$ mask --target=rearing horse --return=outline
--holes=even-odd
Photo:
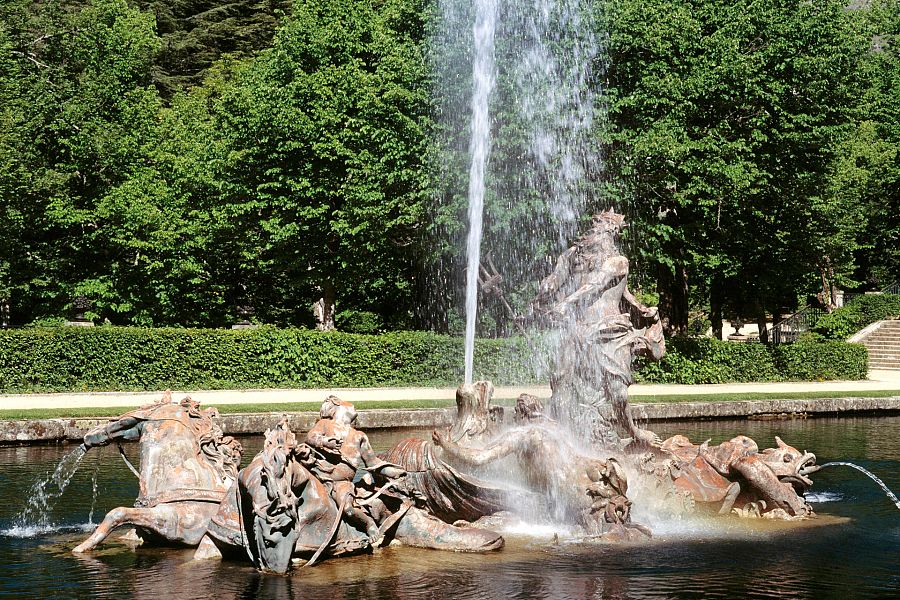
[[[217,415],[215,409],[199,410],[199,403],[187,397],[176,403],[171,401],[171,393],[167,391],[162,400],[127,413],[105,425],[96,428],[84,436],[84,448],[88,449],[124,440],[139,440],[141,457],[139,473],[140,491],[134,508],[120,507],[111,510],[89,538],[75,548],[73,552],[86,552],[96,547],[115,529],[123,525],[133,525],[142,539],[194,546],[199,543],[226,492],[236,478],[242,450],[240,443],[224,433],[210,418]]]

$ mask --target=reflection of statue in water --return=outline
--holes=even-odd
[[[533,306],[537,314],[550,321],[561,337],[551,376],[552,397],[550,403],[551,413],[574,430],[601,440],[612,433],[602,413],[605,404],[611,405],[615,425],[620,435],[632,438],[636,445],[658,445],[660,441],[654,433],[635,427],[628,408],[628,386],[633,383],[632,358],[643,355],[658,361],[665,352],[663,333],[656,308],[642,305],[627,288],[628,261],[618,250],[618,235],[625,224],[623,215],[608,211],[595,215],[591,229],[559,257],[554,271],[542,281]]]

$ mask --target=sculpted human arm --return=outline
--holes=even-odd
[[[505,434],[498,440],[484,449],[478,449],[462,446],[453,442],[437,431],[433,431],[432,438],[435,445],[441,447],[450,456],[460,461],[473,466],[481,466],[502,458],[521,450],[525,450],[534,445],[536,440],[539,445],[540,441],[533,438],[532,434],[526,431],[512,431]]]
[[[372,448],[367,436],[363,432],[358,432],[357,443],[360,457],[368,470],[377,472],[383,477],[389,479],[401,478],[406,476],[407,472],[399,466],[387,462],[378,457]]]
[[[541,281],[537,295],[531,305],[537,310],[545,309],[548,304],[552,304],[554,295],[558,293],[571,276],[571,260],[576,250],[574,247],[568,249],[558,258],[555,266],[553,272]]]
[[[343,443],[341,437],[336,435],[326,427],[320,427],[318,422],[308,433],[305,442],[310,447],[332,453],[339,451]]]

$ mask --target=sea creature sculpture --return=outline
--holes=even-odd
[[[801,452],[776,437],[777,448],[770,448],[760,451],[756,442],[742,434],[715,446],[709,446],[708,441],[698,446],[682,435],[676,435],[664,441],[661,446],[662,454],[660,458],[670,461],[672,468],[667,471],[677,489],[690,493],[697,503],[711,506],[721,514],[733,513],[742,516],[761,516],[767,518],[793,519],[813,516],[813,511],[803,496],[812,484],[809,474],[815,471],[815,455],[808,452]],[[660,460],[647,457],[648,461]]]
[[[607,540],[635,540],[651,536],[650,529],[630,521],[631,502],[627,497],[627,478],[621,465],[615,457],[602,458],[588,455],[577,449],[569,442],[570,436],[556,422],[546,417],[540,402],[534,395],[522,394],[517,400],[514,418],[518,426],[491,438],[470,438],[464,445],[453,440],[456,427],[446,434],[437,431],[433,432],[433,443],[442,449],[448,458],[469,468],[476,468],[495,463],[511,455],[515,458],[525,488],[531,495],[541,499],[552,516],[581,526],[586,535],[600,537]],[[481,381],[474,386],[481,394],[457,393],[457,402],[471,404],[466,408],[459,406],[459,414],[489,414],[491,385]]]

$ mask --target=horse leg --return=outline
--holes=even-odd
[[[730,514],[736,500],[740,492],[740,484],[737,482],[733,482],[729,487],[726,492],[722,507],[720,509],[718,514],[723,515]]]
[[[125,524],[131,524],[152,529],[156,520],[151,513],[151,509],[139,508],[118,507],[109,512],[90,537],[73,549],[76,554],[92,550],[102,542],[117,528]]]
[[[202,539],[198,547],[193,556],[193,560],[218,559],[222,559],[222,553],[207,533]]]

